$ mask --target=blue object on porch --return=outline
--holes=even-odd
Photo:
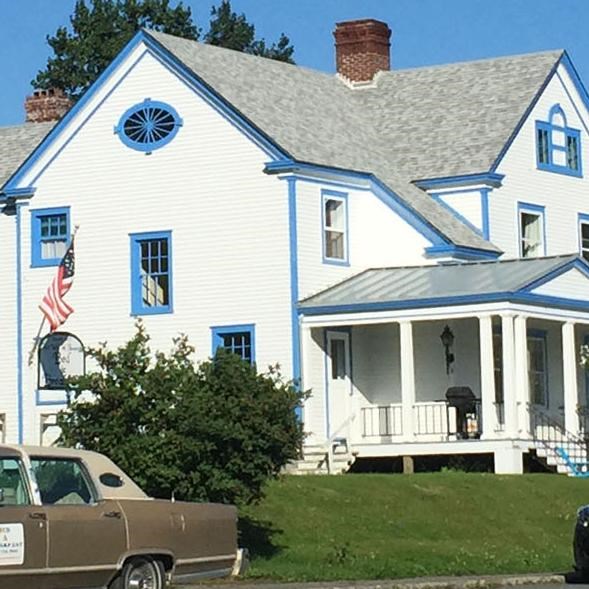
[[[589,478],[589,461],[573,461],[569,455],[564,449],[559,447],[555,447],[555,451],[558,456],[560,456],[569,470],[571,475],[575,477],[584,478]]]

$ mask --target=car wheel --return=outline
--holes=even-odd
[[[160,563],[148,557],[137,557],[128,561],[124,566],[119,576],[110,584],[109,589],[163,589],[165,584],[164,581],[164,574]]]

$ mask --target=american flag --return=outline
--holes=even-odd
[[[49,323],[51,332],[54,332],[58,327],[64,323],[70,314],[75,310],[67,303],[63,299],[71,287],[73,281],[75,269],[74,244],[73,238],[58,267],[57,274],[52,281],[39,307],[42,312]]]

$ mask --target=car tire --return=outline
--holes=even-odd
[[[164,589],[165,585],[165,578],[163,568],[160,562],[148,557],[135,557],[126,562],[120,574],[109,584],[109,589]]]

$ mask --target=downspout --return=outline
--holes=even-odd
[[[296,384],[297,388],[300,388],[301,380],[301,365],[300,334],[297,307],[299,297],[298,278],[298,244],[297,221],[296,184],[296,177],[290,176],[286,178],[288,185],[289,229],[290,267],[291,320],[292,348],[292,377]],[[296,411],[298,418],[302,421],[302,408],[298,407]]]

